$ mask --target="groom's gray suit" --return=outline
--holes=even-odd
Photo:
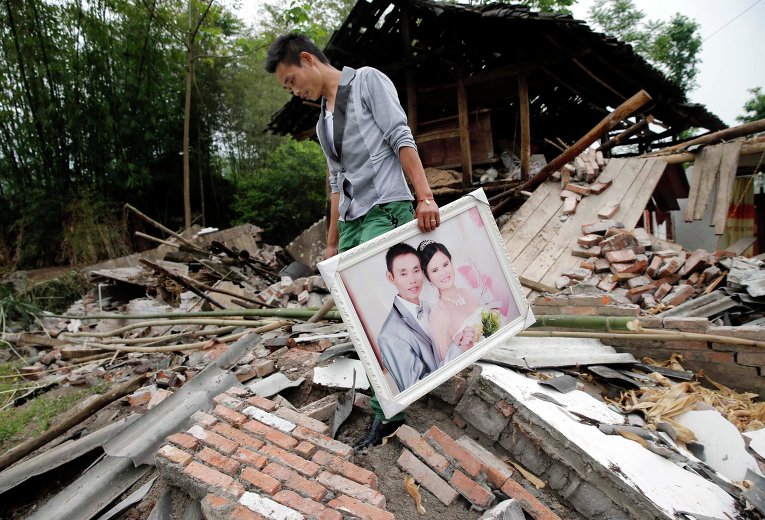
[[[394,297],[392,308],[377,338],[377,343],[380,350],[384,366],[392,376],[400,392],[405,390],[421,379],[438,369],[442,364],[459,356],[462,352],[456,344],[451,345],[444,359],[441,359],[429,335],[424,331],[416,320],[400,301],[398,297]],[[427,313],[428,309],[422,311]]]

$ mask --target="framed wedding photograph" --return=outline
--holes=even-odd
[[[440,209],[441,225],[433,232],[421,232],[415,220],[319,264],[319,269],[329,288],[386,418],[391,417],[485,355],[491,349],[532,324],[534,319],[517,277],[513,269],[483,190],[479,189]]]

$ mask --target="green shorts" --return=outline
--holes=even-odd
[[[359,245],[413,220],[414,220],[414,210],[411,201],[397,201],[373,206],[367,214],[354,220],[338,222],[339,242],[339,252],[343,252]]]

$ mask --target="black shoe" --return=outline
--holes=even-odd
[[[353,449],[356,452],[368,447],[381,444],[383,438],[395,432],[399,427],[406,422],[402,420],[398,421],[390,421],[384,424],[381,420],[375,419],[372,423],[368,431],[354,444]]]

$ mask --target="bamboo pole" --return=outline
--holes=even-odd
[[[104,394],[96,396],[93,400],[88,402],[85,406],[74,408],[67,412],[63,418],[45,432],[10,449],[0,456],[0,472],[11,465],[54,439],[60,435],[114,401],[137,390],[148,380],[148,375],[144,374],[119,385],[114,386]]]
[[[277,317],[287,319],[294,319],[307,320],[315,314],[318,308],[302,308],[298,309],[288,308],[278,308],[274,309],[248,309],[205,311],[182,313],[133,314],[105,314],[83,315],[46,315],[50,317],[86,320],[113,319],[125,320],[140,319],[150,319],[165,318],[175,320],[181,320],[189,318],[222,317]],[[333,311],[326,314],[327,319],[340,320],[338,311]]]
[[[152,219],[131,205],[127,203],[123,206],[134,213],[143,220],[177,239],[189,247],[198,252],[208,255],[210,253],[196,246],[190,241],[181,235],[171,230],[160,223]]]
[[[542,315],[540,316],[535,316],[536,321],[531,327],[535,328],[540,327],[571,328],[590,330],[622,331],[635,331],[640,330],[640,323],[637,317],[595,316],[555,315]]]
[[[192,325],[215,325],[225,327],[245,327],[262,326],[270,323],[262,321],[242,320],[231,320],[207,318],[192,318],[185,320],[169,320],[165,319],[144,321],[131,324],[111,331],[99,332],[79,332],[73,333],[65,332],[60,335],[70,337],[95,338],[106,338],[127,332],[136,328],[157,326]]]

